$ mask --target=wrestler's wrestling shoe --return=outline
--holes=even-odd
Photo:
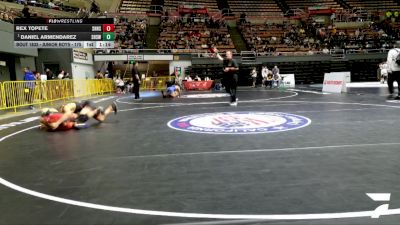
[[[117,104],[114,102],[111,104],[113,110],[116,115],[118,111],[118,109]]]

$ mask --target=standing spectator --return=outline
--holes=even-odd
[[[398,93],[395,99],[400,99],[400,65],[396,62],[400,55],[400,51],[398,42],[396,44],[393,49],[391,49],[388,53],[387,59],[388,69],[388,87],[390,95],[388,97],[389,99],[393,98],[394,91],[393,84],[395,80],[398,84]]]
[[[108,62],[107,67],[107,69],[109,77],[107,78],[113,79],[113,62]]]
[[[380,80],[382,84],[386,83],[384,82],[387,81],[388,77],[388,66],[386,62],[382,62],[384,63],[379,64],[380,72]]]
[[[86,8],[87,7],[83,7],[82,9],[81,7],[77,13],[77,17],[80,18],[88,18],[89,14]]]
[[[30,14],[28,5],[26,4],[25,3],[23,10],[22,8],[22,13],[24,18],[30,18]]]
[[[24,70],[25,92],[25,98],[27,102],[27,103],[31,104],[29,107],[29,108],[33,110],[34,108],[32,104],[33,103],[34,92],[35,84],[35,76],[28,66]]]
[[[263,78],[262,82],[262,86],[265,86],[267,78],[269,71],[267,67],[268,66],[263,66],[262,71],[262,80]]]
[[[55,78],[55,76],[53,72],[48,68],[46,70],[47,79],[50,80],[56,79]]]
[[[111,78],[109,72],[107,69],[104,75],[104,78],[108,78],[112,79],[112,76]]]
[[[332,13],[330,19],[332,24],[334,24],[334,23],[336,19],[336,14],[334,13]]]
[[[135,100],[141,100],[140,97],[139,91],[141,82],[140,79],[138,67],[138,63],[136,62],[135,61],[132,71],[132,79],[134,87],[133,88],[133,92],[135,95]]]
[[[250,73],[252,80],[252,87],[254,88],[256,87],[257,73],[255,66]]]
[[[272,70],[273,78],[273,87],[279,87],[280,81],[280,71],[278,67],[277,66],[276,64]]]
[[[273,76],[281,74],[280,73],[280,71],[278,67],[277,66],[276,64],[272,70],[272,72]]]
[[[98,11],[100,11],[98,6],[96,2],[94,1],[96,0],[93,0],[91,4],[90,11],[91,15],[92,13],[96,14],[100,12]]]

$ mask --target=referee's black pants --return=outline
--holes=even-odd
[[[389,93],[392,94],[394,93],[394,88],[393,85],[395,80],[398,84],[398,95],[400,95],[400,71],[394,71],[388,74],[388,85]]]

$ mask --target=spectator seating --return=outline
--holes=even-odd
[[[218,10],[218,7],[217,0],[190,0],[192,1],[187,1],[187,3],[191,3],[200,4],[206,6],[206,8],[213,10]],[[177,5],[181,5],[185,3],[185,1],[173,0],[165,0],[164,5],[164,7],[175,9],[179,6]]]
[[[300,25],[281,24],[273,25],[257,25],[248,23],[244,23],[239,26],[248,47],[250,49],[263,54],[278,54],[291,52],[311,54],[315,52],[323,52],[328,53],[330,49],[343,49],[353,51],[362,51],[372,49],[389,49],[393,44],[394,40],[398,40],[399,36],[399,28],[397,24],[387,20],[380,22],[376,22],[367,27],[358,25],[344,29],[339,29],[330,25],[322,25],[311,20]]]
[[[17,18],[21,16],[20,13],[12,9],[0,9],[0,20],[6,22],[13,23],[15,18]]]
[[[238,0],[228,0],[229,6],[233,13],[246,13],[247,16],[262,15],[268,16],[269,15],[278,15],[283,14],[281,10],[274,0],[252,0],[248,1]]]
[[[306,0],[308,1],[300,0],[286,0],[287,5],[291,8],[289,9],[300,9],[305,10],[309,7],[318,6],[324,6],[337,10],[342,10],[343,8],[334,0]]]
[[[249,49],[253,51],[259,52],[280,53],[295,52],[306,53],[312,50],[317,51],[314,41],[309,43],[305,43],[304,39],[310,40],[307,37],[303,28],[292,25],[287,26],[281,25],[255,25],[249,23],[245,24],[239,25],[239,28],[242,32],[244,38]]]
[[[78,12],[79,8],[74,7],[70,6],[64,4],[64,1],[58,0],[53,0],[54,6],[52,7],[50,7],[48,3],[50,1],[31,0],[15,0],[14,2],[18,3],[19,4],[27,4],[30,6],[38,7],[64,11],[67,12],[71,12],[75,13]],[[66,1],[67,3],[68,5],[68,1]]]
[[[121,3],[119,10],[120,13],[145,13],[150,9],[151,1],[152,0],[139,0],[141,1],[133,0],[122,0]]]
[[[362,8],[368,10],[388,10],[388,9],[392,10],[396,9],[400,9],[400,5],[393,1],[389,0],[382,0],[378,1],[374,0],[346,0],[346,4],[347,2],[351,7],[356,8]]]
[[[162,31],[158,40],[158,48],[163,49],[180,49],[203,50],[207,50],[213,45],[221,51],[231,50],[232,51],[236,51],[226,25],[223,21],[215,21],[210,19],[211,22],[204,22],[182,21],[185,20],[181,18],[177,20],[170,19],[162,21],[161,27]]]
[[[146,45],[145,39],[146,35],[147,28],[148,22],[146,19],[142,19],[138,18],[133,20],[129,20],[125,18],[117,18],[115,29],[116,36],[115,37],[115,48],[122,49],[143,49]]]

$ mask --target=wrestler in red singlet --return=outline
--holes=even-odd
[[[43,117],[43,118],[48,124],[56,122],[64,115],[61,113],[51,113],[51,114],[44,116]],[[73,128],[74,128],[75,122],[71,121],[67,121],[62,123],[61,123],[59,127],[55,130],[58,131],[60,131],[69,130]]]

